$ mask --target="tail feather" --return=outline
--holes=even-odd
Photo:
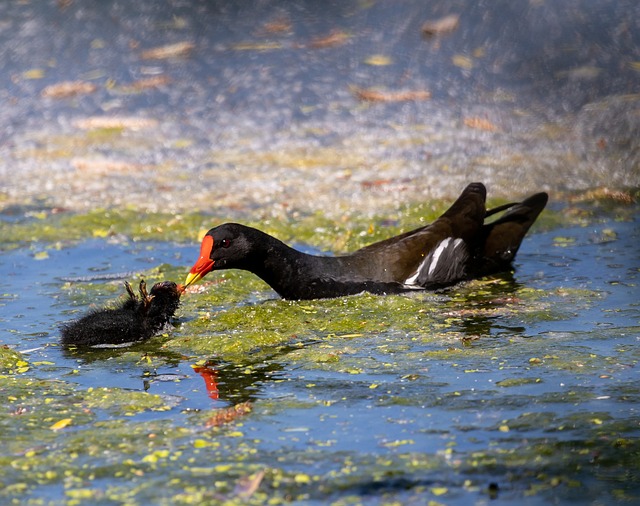
[[[485,239],[484,243],[483,260],[480,264],[484,272],[493,272],[509,267],[515,256],[525,235],[547,203],[548,195],[544,192],[533,195],[522,202],[514,205],[510,205],[507,212],[494,222],[483,225],[483,235]],[[493,210],[487,214],[495,214]]]

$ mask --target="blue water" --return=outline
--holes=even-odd
[[[573,317],[554,321],[527,322],[520,327],[507,324],[498,320],[489,325],[491,336],[516,335],[526,338],[545,336],[550,340],[567,342],[574,336],[581,346],[597,354],[605,354],[617,346],[637,344],[637,328],[640,323],[640,291],[638,287],[640,256],[637,246],[640,233],[637,222],[619,222],[609,221],[585,227],[576,227],[537,234],[525,240],[517,259],[515,279],[520,285],[552,291],[561,288],[578,288],[597,292],[600,296],[577,308]],[[55,249],[43,244],[0,253],[0,343],[41,358],[55,361],[59,367],[76,368],[77,360],[66,358],[58,348],[48,346],[58,341],[60,324],[78,315],[84,309],[71,302],[61,288],[64,283],[103,282],[111,286],[102,293],[98,292],[92,302],[99,306],[112,301],[123,292],[119,287],[125,280],[135,282],[145,270],[164,264],[187,268],[192,261],[198,246],[167,243],[111,243],[106,240],[95,239]],[[98,378],[116,386],[131,386],[131,379],[140,384],[140,378],[123,372],[113,376],[109,369],[103,370],[104,362],[88,366],[92,373],[85,378],[81,375],[76,380],[92,384]],[[176,363],[176,368],[165,372],[198,381],[190,367],[182,368]],[[566,246],[558,246],[553,238],[568,237],[575,240]],[[158,381],[150,387],[166,392],[174,388]],[[181,393],[189,388],[183,380],[173,393]],[[37,252],[46,251],[49,258],[36,261]],[[613,231],[616,238],[603,237],[602,230]],[[456,378],[457,384],[467,376]]]
[[[160,366],[117,361],[118,351],[68,356],[57,345],[58,325],[82,311],[62,288],[65,283],[102,282],[109,287],[93,301],[99,305],[121,294],[118,278],[134,280],[145,270],[165,263],[178,268],[190,265],[198,246],[167,243],[138,243],[91,240],[53,250],[39,244],[0,254],[0,343],[24,352],[31,362],[50,361],[55,365],[37,368],[37,377],[68,378],[82,389],[99,386],[118,387],[160,394],[176,400],[176,409],[168,413],[143,413],[138,419],[170,418],[181,425],[189,412],[251,400],[283,405],[268,415],[246,419],[242,432],[256,449],[255,462],[267,464],[278,454],[282,465],[297,472],[328,473],[347,457],[361,466],[374,466],[375,458],[399,458],[408,450],[443,461],[432,473],[400,474],[400,481],[343,482],[344,492],[331,491],[335,499],[346,493],[369,499],[387,491],[411,501],[416,487],[445,483],[453,490],[461,486],[467,472],[475,480],[501,479],[502,499],[522,497],[521,484],[503,481],[505,470],[492,477],[455,467],[456,458],[477,452],[517,450],[524,444],[553,444],[562,455],[562,446],[593,437],[592,418],[598,423],[620,422],[623,431],[612,437],[640,437],[637,378],[640,314],[638,280],[640,267],[638,215],[634,221],[605,220],[585,227],[573,227],[532,234],[524,243],[518,256],[515,282],[521,286],[545,290],[560,316],[550,320],[516,315],[462,323],[460,330],[471,334],[482,328],[483,335],[470,345],[469,354],[438,360],[427,354],[448,345],[387,329],[377,336],[331,341],[337,346],[351,347],[354,359],[367,366],[356,375],[318,368],[288,358],[285,352],[257,363],[212,363],[218,391],[208,390],[204,378],[190,366],[200,357],[167,356]],[[575,472],[592,494],[614,501],[608,484],[587,471]],[[572,464],[560,460],[541,465],[536,472],[567,473]],[[571,367],[528,367],[529,360],[536,357],[551,363],[556,356],[570,363]],[[632,477],[623,488],[631,495],[640,491],[637,473],[631,469]],[[461,490],[448,497],[447,504],[466,504],[470,496]],[[563,291],[585,290],[583,297],[571,295],[576,307],[565,307]],[[529,497],[527,504],[545,504],[549,495]],[[500,382],[515,379],[528,380],[515,387],[502,387]],[[46,249],[49,257],[35,261],[34,255]],[[565,501],[573,499],[571,489],[561,492]],[[292,402],[303,402],[304,407],[285,407]],[[529,473],[526,466],[508,472]],[[300,346],[320,346],[322,342],[307,342]],[[306,454],[307,465],[297,463]],[[311,504],[325,499],[310,497]]]

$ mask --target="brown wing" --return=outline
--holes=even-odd
[[[365,247],[350,255],[354,261],[354,268],[357,268],[361,275],[387,282],[396,282],[403,283],[417,272],[427,257],[444,241],[449,238],[456,239],[460,238],[466,243],[472,244],[477,241],[476,237],[482,228],[485,215],[486,188],[480,183],[471,183],[450,208],[439,218],[434,223]]]

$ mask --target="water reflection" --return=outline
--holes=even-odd
[[[513,270],[507,272],[484,279],[481,285],[477,286],[477,291],[466,292],[462,305],[454,294],[451,301],[447,304],[451,309],[445,314],[456,319],[453,329],[461,333],[463,343],[468,344],[478,339],[488,337],[498,337],[502,335],[521,335],[525,333],[527,327],[516,325],[504,317],[511,313],[521,301],[516,293],[524,287],[523,283],[517,281],[517,272]]]
[[[277,353],[261,354],[259,360],[234,363],[213,359],[206,361],[198,360],[158,347],[158,339],[121,348],[108,348],[62,349],[62,355],[66,358],[72,360],[83,367],[111,369],[115,360],[130,377],[139,378],[141,389],[153,393],[174,393],[186,390],[170,388],[172,384],[183,383],[188,386],[189,396],[188,403],[207,409],[219,403],[237,404],[256,400],[264,395],[263,391],[270,382],[283,380],[286,376],[283,365],[278,362],[278,357],[284,355],[294,347],[279,347]],[[148,363],[156,364],[152,369],[144,366]],[[93,386],[91,379],[87,377],[88,385]],[[211,404],[207,399],[216,403]]]

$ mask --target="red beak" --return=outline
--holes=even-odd
[[[189,285],[198,281],[213,269],[214,261],[209,258],[213,249],[214,241],[212,237],[207,235],[203,239],[201,244],[200,255],[198,259],[187,276],[184,285],[186,289]]]

